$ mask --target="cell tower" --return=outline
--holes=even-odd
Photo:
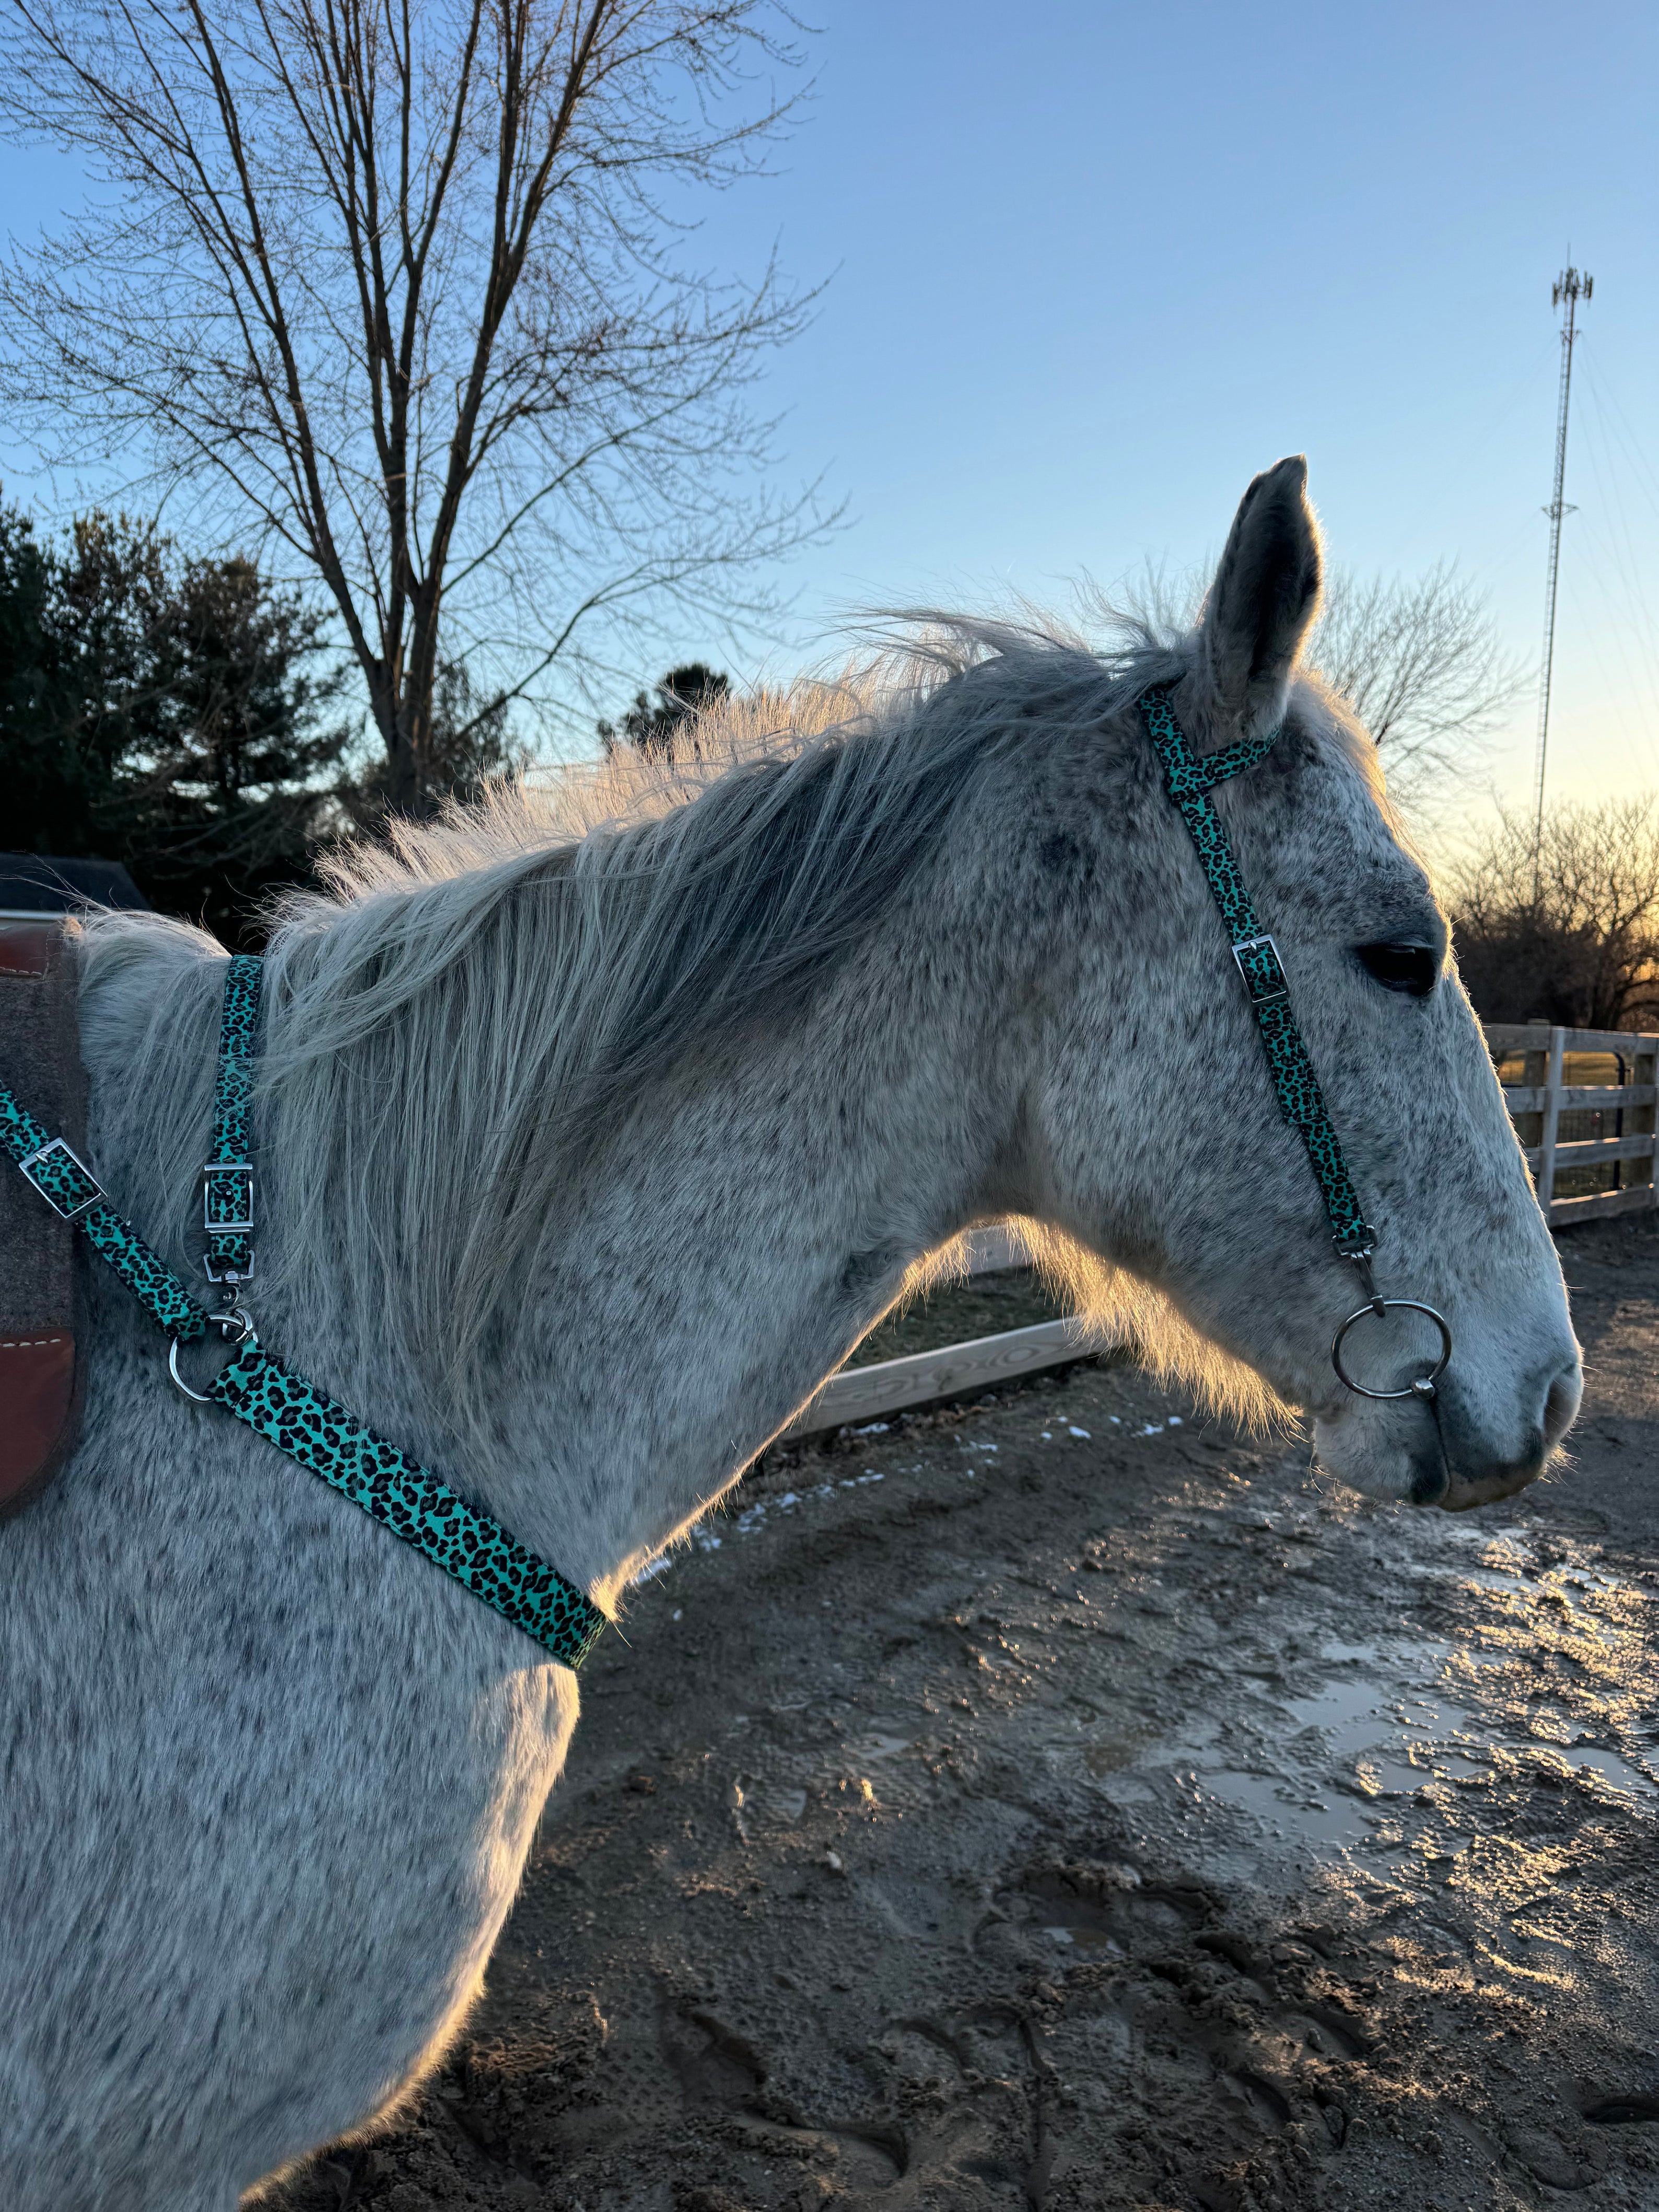
[[[1565,307],[1561,336],[1562,356],[1552,501],[1545,510],[1551,522],[1544,647],[1541,672],[1535,770],[1534,873],[1541,837],[1561,532],[1563,516],[1574,509],[1564,499],[1571,382],[1577,302],[1592,297],[1593,278],[1570,264],[1552,287],[1552,307]]]

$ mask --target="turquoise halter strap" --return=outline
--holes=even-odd
[[[91,1172],[62,1139],[56,1139],[0,1084],[0,1140],[46,1202],[77,1226],[173,1340],[168,1364],[189,1396],[221,1406],[392,1531],[568,1667],[579,1668],[605,1625],[605,1615],[581,1591],[433,1473],[380,1437],[336,1401],[264,1352],[239,1301],[240,1284],[252,1273],[253,1206],[247,1120],[263,963],[239,955],[228,969],[215,1112],[213,1157],[204,1173],[210,1249],[204,1262],[210,1279],[231,1285],[226,1308],[210,1315],[111,1206]],[[179,1373],[178,1347],[204,1336],[210,1323],[236,1347],[204,1392],[191,1390]]]
[[[223,994],[220,1048],[214,1103],[214,1141],[210,1160],[203,1170],[204,1224],[209,1233],[209,1249],[204,1264],[210,1280],[240,1285],[253,1273],[253,1177],[249,1121],[263,963],[257,957],[233,956],[227,971]]]
[[[1243,741],[1202,758],[1194,756],[1175,716],[1167,687],[1155,687],[1138,701],[1147,733],[1164,768],[1167,791],[1187,822],[1209,888],[1221,915],[1266,1053],[1270,1076],[1284,1118],[1299,1133],[1319,1185],[1337,1252],[1358,1268],[1367,1302],[1344,1321],[1335,1334],[1331,1355],[1336,1375],[1347,1389],[1365,1397],[1433,1399],[1436,1382],[1450,1359],[1450,1329],[1437,1311],[1415,1300],[1382,1299],[1376,1291],[1370,1268],[1376,1236],[1365,1220],[1319,1084],[1291,1007],[1287,978],[1274,939],[1262,931],[1208,791],[1265,760],[1283,731]],[[1369,1313],[1382,1319],[1389,1310],[1407,1310],[1424,1315],[1438,1327],[1443,1348],[1431,1371],[1402,1390],[1375,1391],[1354,1382],[1342,1363],[1342,1346],[1349,1330]]]
[[[1287,980],[1273,938],[1261,932],[1219,818],[1206,795],[1208,790],[1257,764],[1267,756],[1282,732],[1241,743],[1200,760],[1192,754],[1170,706],[1167,690],[1148,691],[1138,702],[1150,737],[1164,766],[1168,790],[1187,823],[1210,889],[1219,908],[1263,1042],[1275,1091],[1284,1116],[1301,1134],[1320,1187],[1338,1251],[1349,1261],[1368,1260],[1375,1249],[1375,1234],[1365,1221],[1310,1057],[1291,1009]]]

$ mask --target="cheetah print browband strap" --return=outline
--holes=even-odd
[[[1319,1184],[1337,1249],[1346,1259],[1367,1260],[1375,1247],[1375,1235],[1365,1221],[1317,1079],[1291,1006],[1287,979],[1273,939],[1261,931],[1219,818],[1206,796],[1209,789],[1257,764],[1268,754],[1281,732],[1238,744],[1201,758],[1194,756],[1175,716],[1166,688],[1156,688],[1145,694],[1138,702],[1149,737],[1164,765],[1168,789],[1191,833],[1205,876],[1221,914],[1262,1041],[1273,1086],[1284,1116],[1301,1135]]]
[[[112,1207],[86,1164],[0,1084],[0,1141],[43,1200],[76,1225],[175,1344],[200,1339],[213,1322],[233,1318],[244,1332],[229,1362],[200,1396],[219,1405],[376,1519],[568,1667],[579,1668],[605,1626],[605,1616],[581,1590],[516,1540],[498,1522],[260,1347],[239,1309],[230,1317],[210,1314]],[[216,1101],[214,1154],[207,1175],[208,1273],[234,1289],[252,1271],[252,1200],[248,1107],[262,968],[258,960],[241,955],[229,963]]]

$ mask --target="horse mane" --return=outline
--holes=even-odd
[[[1070,641],[1024,629],[935,622],[925,639],[837,681],[723,704],[698,719],[692,757],[666,768],[631,757],[501,787],[477,804],[338,851],[322,866],[326,890],[286,901],[267,952],[269,1037],[260,1080],[288,1161],[297,1253],[320,1238],[357,1277],[347,1294],[368,1304],[420,1254],[428,1343],[452,1345],[458,1375],[517,1289],[595,1145],[617,1129],[634,1103],[687,1060],[740,1049],[744,1036],[793,1021],[902,898],[989,763],[1060,724],[1095,726],[1123,707],[1152,653],[1105,664]]]
[[[466,1382],[480,1343],[514,1328],[524,1283],[594,1146],[612,1138],[635,1102],[691,1056],[739,1050],[745,1034],[803,1018],[813,996],[911,888],[963,800],[994,762],[1070,731],[1101,733],[1150,684],[1176,680],[1191,664],[1191,641],[1133,625],[1108,654],[1052,626],[926,616],[841,680],[722,702],[698,717],[690,757],[665,767],[631,756],[492,790],[482,801],[338,848],[320,865],[323,890],[291,895],[277,908],[266,959],[267,1031],[259,1077],[262,1140],[280,1162],[289,1230],[260,1292],[318,1298],[317,1252],[329,1255],[327,1299],[340,1322],[396,1304],[447,1425],[477,1434],[485,1414]],[[192,1129],[204,1114],[213,1050],[206,1005],[182,1025],[164,988],[127,1066],[172,1067],[173,1110]],[[112,976],[145,946],[217,975],[217,946],[181,925],[107,915],[89,929],[90,970]],[[1048,1242],[1042,1257],[1097,1311],[1109,1302],[1099,1263]],[[181,1188],[194,1161],[174,1122],[166,1146]],[[201,1062],[181,1084],[180,1050]]]

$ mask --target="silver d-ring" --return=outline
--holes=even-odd
[[[249,1343],[257,1344],[258,1339],[252,1321],[245,1312],[234,1309],[229,1311],[210,1315],[207,1321],[220,1325],[222,1335],[231,1348],[239,1350]],[[168,1357],[168,1369],[172,1379],[181,1393],[196,1402],[205,1403],[216,1402],[210,1394],[195,1391],[182,1377],[179,1364],[181,1340],[174,1336],[171,1340]],[[234,1337],[229,1334],[232,1327],[237,1331]]]
[[[1453,1348],[1452,1333],[1443,1316],[1425,1304],[1415,1300],[1386,1299],[1367,1304],[1351,1314],[1337,1329],[1331,1347],[1332,1364],[1339,1378],[1348,1390],[1371,1400],[1385,1401],[1416,1398],[1432,1400],[1436,1384],[1449,1364]],[[1394,1390],[1374,1390],[1354,1381],[1344,1369],[1340,1354],[1345,1339],[1355,1323],[1374,1314],[1379,1317],[1391,1309],[1416,1311],[1432,1321],[1441,1334],[1441,1356],[1428,1372],[1404,1389]]]

